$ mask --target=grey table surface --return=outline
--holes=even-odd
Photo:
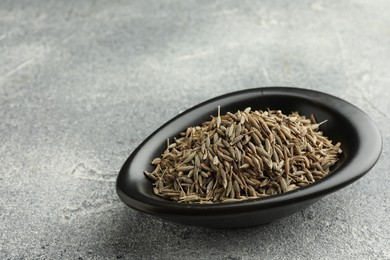
[[[390,259],[390,183],[389,179],[390,127],[389,112],[390,56],[390,1],[329,1],[313,0],[291,1],[25,1],[1,0],[0,8],[0,259],[267,259]],[[207,99],[232,91],[255,87],[276,85],[300,87],[322,91],[349,101],[370,115],[380,128],[384,143],[382,155],[375,167],[363,178],[349,186],[324,198],[312,206],[294,215],[264,226],[232,230],[217,230],[173,224],[128,208],[118,199],[115,189],[115,179],[122,164],[131,152],[154,130],[181,111]]]

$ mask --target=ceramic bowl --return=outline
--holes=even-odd
[[[211,99],[193,107],[178,115],[163,125],[142,142],[126,161],[120,171],[116,183],[117,193],[124,203],[132,208],[142,212],[158,216],[167,220],[186,224],[219,228],[232,228],[252,226],[271,222],[295,213],[312,204],[324,196],[345,187],[360,178],[372,168],[380,156],[382,145],[380,133],[377,127],[367,115],[355,106],[341,99],[324,93],[300,88],[278,87],[249,89],[227,94]],[[326,124],[321,125],[321,129],[334,143],[341,142],[343,156],[333,168],[330,174],[311,185],[290,192],[261,199],[229,203],[207,204],[183,204],[163,199],[153,194],[152,189],[152,182],[143,175],[143,170],[152,171],[153,167],[149,164],[154,158],[159,157],[166,147],[166,141],[168,137],[172,139],[188,127],[198,125],[205,121],[210,119],[210,115],[216,115],[217,106],[221,106],[221,113],[234,112],[250,107],[254,110],[281,110],[285,114],[295,111],[307,116],[314,114],[318,121],[328,120]]]

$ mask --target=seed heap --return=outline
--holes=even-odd
[[[286,116],[280,110],[252,111],[250,107],[242,111],[220,115],[220,109],[218,106],[218,115],[200,126],[190,127],[180,134],[180,138],[176,138],[174,143],[170,144],[160,157],[151,161],[155,168],[152,173],[144,172],[154,183],[153,192],[160,197],[183,203],[209,203],[230,202],[261,198],[294,190],[312,183],[328,174],[330,167],[336,163],[341,152],[340,143],[334,144],[319,130],[319,126],[326,121],[318,124],[312,114],[310,120],[296,112]]]

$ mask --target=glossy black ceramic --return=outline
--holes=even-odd
[[[360,178],[372,168],[380,156],[382,146],[382,142],[379,130],[370,118],[358,108],[339,98],[323,93],[306,89],[279,87],[269,87],[239,91],[214,98],[189,109],[173,118],[150,135],[130,156],[121,169],[117,179],[117,193],[124,203],[137,210],[173,221],[187,224],[220,228],[233,228],[257,225],[270,222],[292,214],[306,207],[326,195],[344,187]],[[188,127],[198,125],[202,122],[210,119],[210,115],[216,115],[217,106],[221,106],[221,113],[232,112],[250,107],[257,110],[275,109],[287,114],[293,111],[297,111],[301,114],[308,116],[313,113],[319,122],[328,119],[328,123],[322,124],[321,129],[334,143],[338,142],[342,143],[343,156],[329,175],[311,185],[291,192],[262,199],[231,203],[206,205],[188,204],[182,204],[162,199],[152,194],[152,184],[143,174],[143,170],[152,171],[151,160],[160,155],[166,147],[166,141],[168,137],[172,138]]]

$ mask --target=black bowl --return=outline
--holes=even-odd
[[[251,226],[271,222],[294,213],[312,204],[322,197],[344,187],[360,178],[372,168],[380,156],[382,146],[382,142],[379,130],[370,118],[358,108],[339,98],[323,93],[306,89],[279,87],[250,89],[231,93],[214,98],[189,109],[170,120],[149,136],[131,155],[127,160],[120,171],[116,182],[118,194],[122,201],[130,207],[143,212],[159,216],[168,220],[187,224],[220,228],[231,228]],[[334,143],[341,142],[343,155],[329,175],[314,183],[303,188],[283,194],[255,200],[218,204],[183,204],[163,199],[153,194],[151,181],[144,176],[143,170],[152,171],[150,163],[154,158],[159,157],[166,147],[166,141],[168,137],[172,138],[188,127],[198,125],[203,122],[210,119],[210,115],[216,115],[217,106],[221,106],[221,113],[232,112],[250,107],[259,110],[281,110],[286,114],[295,111],[307,116],[314,114],[318,121],[329,120],[326,124],[321,125],[321,129]]]

